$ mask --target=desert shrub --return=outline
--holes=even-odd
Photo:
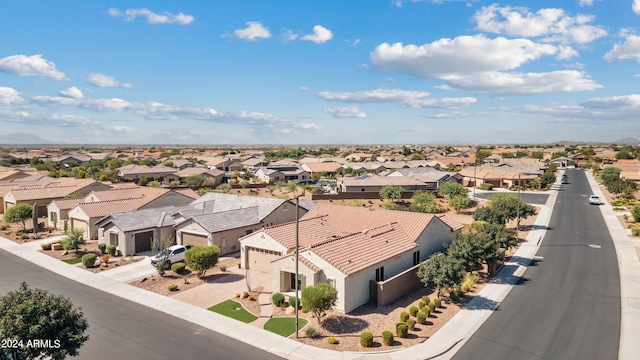
[[[427,315],[423,312],[418,312],[416,316],[417,322],[424,325],[426,322]]]
[[[114,256],[116,255],[116,246],[112,245],[110,245],[106,247],[106,250],[109,255]]]
[[[459,292],[454,290],[455,291],[451,291],[449,295],[450,299],[454,302],[459,302],[461,300],[461,296],[460,296]]]
[[[410,315],[415,317],[417,312],[419,311],[419,308],[415,306],[411,306],[409,310]]]
[[[426,302],[421,300],[420,302],[419,300],[418,307],[420,309],[421,309],[427,304]]]
[[[636,237],[640,236],[640,227],[635,226],[637,227],[631,227],[632,236]]]
[[[82,263],[85,268],[88,268],[93,267],[97,259],[97,258],[96,254],[92,253],[87,253],[89,254],[85,254],[82,258]]]
[[[335,344],[337,343],[337,339],[333,336],[331,336],[327,338],[327,343],[330,344]]]
[[[105,254],[106,252],[106,247],[107,247],[106,243],[99,243],[98,246],[99,249],[102,254]]]
[[[383,345],[390,346],[393,344],[394,338],[394,334],[390,331],[384,331],[382,334]]]
[[[20,239],[23,240],[25,240],[29,238],[29,235],[23,233],[23,234],[20,235]]]
[[[633,207],[631,210],[631,214],[634,220],[634,222],[640,222],[640,205],[637,204],[633,206]]]
[[[409,327],[408,327],[407,323],[403,322],[400,322],[396,324],[396,335],[401,338],[406,338],[408,334]]]
[[[416,321],[412,319],[408,319],[410,320],[407,320],[406,324],[407,324],[409,330],[413,330],[415,326]]]
[[[52,244],[50,243],[45,243],[41,244],[41,246],[42,250],[51,250],[52,246]]]
[[[171,269],[174,273],[181,273],[185,270],[186,266],[183,262],[179,262],[172,264]]]
[[[421,311],[422,312],[427,316],[425,317],[429,317],[431,313],[431,309],[427,306],[426,306],[422,308]]]
[[[169,284],[167,288],[168,290],[174,292],[172,291],[176,291],[178,290],[178,286],[175,284]]]
[[[219,269],[224,272],[225,271],[227,270],[227,266],[224,264],[220,265],[219,264]]]
[[[279,292],[272,294],[272,302],[275,306],[280,307],[284,302],[285,298],[283,294]]]
[[[252,301],[256,301],[256,299],[253,295],[249,295],[248,298],[248,300]]]
[[[423,295],[425,296],[422,296],[421,300],[427,304],[431,301],[430,300],[429,296]]]
[[[484,183],[478,186],[479,189],[484,190],[491,190],[493,189],[493,185],[492,184]]]
[[[435,308],[436,308],[436,306],[434,302],[430,302],[428,305],[429,309],[430,307],[431,312],[434,312]]]
[[[105,254],[101,257],[102,263],[106,264],[108,263],[110,258],[111,258],[111,255],[107,254]]]
[[[400,315],[400,321],[403,322],[407,321],[409,319],[410,315],[408,312],[402,312]]]
[[[439,298],[435,298],[433,302],[437,308],[440,308],[442,305],[442,303],[440,299]]]
[[[461,285],[461,289],[463,292],[467,292],[471,290],[475,284],[479,281],[479,276],[476,274],[467,274]]]
[[[313,327],[308,327],[305,331],[306,336],[309,338],[316,338],[318,337],[318,333],[316,329]]]
[[[371,347],[373,344],[373,335],[369,332],[362,332],[360,338],[360,342],[363,347]]]
[[[289,297],[288,301],[290,306],[294,307],[299,307],[299,299],[298,299],[295,297]]]

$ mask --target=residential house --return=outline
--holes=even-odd
[[[234,195],[218,193],[208,193],[194,201],[185,209],[180,210],[174,217],[177,223],[176,228],[176,239],[179,244],[203,246],[215,245],[219,247],[221,255],[238,252],[240,244],[237,240],[246,235],[259,230],[266,226],[270,226],[296,220],[296,207],[294,201],[281,199]],[[299,216],[304,215],[313,203],[301,202],[299,210]]]
[[[371,301],[372,289],[378,293],[379,284],[392,281],[396,286],[389,286],[394,294],[381,294],[386,297],[403,296],[397,287],[404,286],[396,282],[393,277],[416,267],[435,252],[444,250],[444,246],[452,241],[453,232],[460,230],[462,225],[448,218],[431,214],[392,211],[371,207],[355,207],[326,204],[318,204],[299,220],[298,242],[300,247],[298,279],[300,289],[325,282],[338,290],[337,310],[347,313]],[[294,222],[266,228],[241,238],[241,267],[272,274],[273,291],[288,292],[293,290],[296,280],[295,263],[296,225]],[[416,274],[412,284],[421,286]]]
[[[254,168],[262,167],[266,167],[270,162],[263,157],[253,157],[248,159],[241,162],[240,163],[241,166],[244,171],[248,171]]]
[[[367,163],[360,162],[356,163],[345,163],[343,167],[346,169],[350,168],[360,173],[366,173],[379,174],[383,172],[388,170],[387,166],[380,163],[374,162]],[[388,163],[389,166],[393,163]]]
[[[225,175],[224,171],[216,169],[210,169],[206,167],[189,167],[182,170],[177,171],[174,175],[182,182],[187,178],[191,176],[202,176],[209,179],[208,186],[216,186],[222,183]]]
[[[377,156],[376,154],[369,154],[358,152],[360,153],[354,153],[349,155],[345,157],[347,161],[356,162],[364,162],[369,161],[367,162],[375,161]]]
[[[296,166],[269,166],[267,167],[261,167],[255,172],[255,176],[263,182],[268,184],[273,183],[279,181],[309,181],[311,177],[309,172],[300,167]]]
[[[530,182],[539,178],[542,173],[537,167],[529,168],[522,166],[517,166],[513,164],[501,163],[503,164],[486,164],[478,167],[470,166],[463,168],[458,173],[464,177],[463,185],[473,187],[485,183],[490,184],[494,187],[499,188],[508,188],[520,185],[523,186]]]
[[[398,169],[386,176],[391,177],[417,177],[427,182],[427,179],[436,184],[435,187],[439,188],[442,183],[447,182],[453,182],[462,183],[464,178],[463,176],[456,172],[451,172],[441,171],[433,168],[427,167],[418,168]]]
[[[308,172],[312,176],[315,174],[321,174],[332,177],[335,177],[343,174],[344,168],[340,163],[334,162],[321,162],[317,163],[306,163],[301,165],[301,168]]]
[[[394,177],[371,174],[367,174],[356,177],[343,177],[337,179],[337,187],[339,192],[371,192],[378,193],[384,186],[393,185],[402,187],[403,191],[433,190],[437,189],[438,182],[425,178],[394,176]]]
[[[130,181],[137,182],[144,176],[148,181],[152,181],[156,179],[159,181],[163,181],[166,176],[173,174],[178,170],[172,167],[160,166],[151,166],[131,164],[118,168],[118,176],[126,181]]]

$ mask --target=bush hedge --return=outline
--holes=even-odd
[[[174,292],[172,291],[176,291],[178,290],[178,286],[175,284],[169,284],[167,288],[168,290]]]
[[[41,244],[41,246],[42,250],[51,250],[52,248],[52,244],[50,243],[45,243]]]
[[[298,298],[294,297],[289,297],[288,302],[289,302],[289,306],[291,306],[295,308],[300,306],[300,302]]]
[[[371,347],[373,344],[373,335],[369,332],[362,332],[360,338],[360,342],[363,347]]]
[[[179,262],[172,264],[171,269],[174,273],[181,273],[185,270],[186,266],[183,262]]]
[[[109,255],[114,256],[116,255],[116,246],[112,245],[110,245],[106,247],[106,250]]]
[[[408,312],[402,312],[400,315],[400,320],[401,322],[405,322],[409,319],[410,315]]]
[[[98,246],[99,249],[102,254],[105,254],[106,252],[106,247],[107,247],[106,243],[99,243]]]
[[[431,313],[431,308],[428,306],[426,306],[422,308],[421,311],[422,312],[427,316],[425,317],[429,317]]]
[[[409,310],[410,315],[415,317],[416,315],[419,310],[419,308],[415,306],[411,306]]]
[[[426,319],[427,317],[425,313],[423,312],[418,312],[416,316],[417,322],[424,325],[425,323],[426,325]]]
[[[407,337],[409,328],[407,323],[403,322],[400,322],[396,324],[396,335],[401,338],[405,338]]]
[[[412,319],[408,319],[410,320],[407,320],[406,324],[407,324],[409,330],[413,330],[415,326],[416,321]]]
[[[492,184],[484,183],[478,186],[479,189],[484,190],[491,190],[493,189],[493,185]]]
[[[330,344],[335,344],[337,343],[337,339],[333,336],[331,336],[327,338],[327,343]]]
[[[632,236],[636,237],[640,236],[640,227],[634,226],[636,227],[632,227],[631,230]]]
[[[423,295],[425,296],[422,296],[421,300],[427,304],[431,301],[430,300],[429,296]]]
[[[279,307],[284,303],[285,299],[284,295],[282,293],[278,292],[272,295],[272,302],[275,306]]]
[[[426,302],[421,300],[420,302],[419,300],[418,307],[420,309],[421,309],[427,304]]]
[[[434,311],[436,307],[435,303],[434,302],[430,302],[428,305],[429,309],[430,307],[430,312],[434,312]]]
[[[97,258],[96,254],[92,253],[87,253],[89,254],[85,254],[82,258],[82,263],[85,268],[89,268],[94,266],[97,259]]]
[[[390,331],[384,331],[382,334],[382,338],[383,344],[387,346],[391,346],[393,344],[394,338],[394,334]]]
[[[440,308],[442,305],[442,303],[440,299],[439,298],[435,298],[433,302],[437,308]]]

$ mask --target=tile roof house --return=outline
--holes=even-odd
[[[174,174],[181,180],[183,180],[190,176],[200,175],[213,180],[213,182],[210,186],[216,186],[222,183],[225,174],[224,171],[217,169],[210,169],[207,167],[188,167],[178,171]]]
[[[151,166],[131,164],[118,168],[118,176],[124,180],[133,181],[138,181],[143,175],[150,181],[157,177],[159,178],[163,178],[168,175],[173,174],[178,170],[172,167],[160,166]]]
[[[301,288],[326,282],[338,290],[337,310],[347,313],[370,301],[371,287],[385,281],[391,281],[395,276],[415,267],[428,258],[431,253],[444,250],[444,244],[451,243],[453,232],[460,230],[463,226],[452,219],[431,214],[403,212],[370,207],[354,207],[319,203],[299,220],[300,265],[299,269]],[[274,291],[290,292],[295,285],[295,221],[285,224],[266,228],[241,238],[241,267],[272,274]]]
[[[312,175],[315,173],[325,173],[331,176],[342,175],[344,169],[341,163],[335,162],[320,162],[318,163],[306,163],[301,165],[301,168],[308,172]]]
[[[268,166],[270,167],[261,167],[255,172],[255,176],[265,183],[273,183],[279,181],[296,181],[309,180],[311,177],[309,172],[300,167],[296,166],[285,167],[283,166],[274,167]]]
[[[427,182],[434,182],[437,189],[443,182],[455,182],[462,183],[464,177],[456,172],[449,172],[437,170],[429,167],[424,167],[420,168],[398,169],[386,176],[389,177],[415,177]]]
[[[293,201],[282,199],[234,195],[218,193],[208,193],[190,203],[188,207],[181,210],[174,216],[177,222],[176,229],[176,239],[179,244],[195,245],[202,246],[215,245],[219,247],[221,255],[237,252],[240,245],[238,239],[248,234],[259,230],[267,226],[276,225],[295,220],[296,216],[296,207]],[[300,202],[299,216],[303,216],[313,204]]]
[[[337,179],[337,187],[340,192],[379,192],[384,186],[391,185],[401,186],[404,191],[433,190],[437,189],[438,182],[427,178],[419,178],[415,176],[408,177],[402,176],[383,176],[372,174],[367,174],[356,177],[343,177]]]
[[[478,167],[470,166],[463,168],[458,173],[464,177],[463,185],[468,186],[476,186],[485,183],[490,184],[497,188],[509,188],[518,185],[519,180],[522,186],[538,178],[543,172],[536,166],[530,167],[524,165],[501,163],[503,164],[486,164]]]
[[[69,228],[78,228],[84,230],[86,238],[96,238],[98,234],[97,222],[104,217],[114,213],[128,212],[133,210],[155,208],[169,206],[181,206],[189,204],[193,199],[189,196],[166,189],[147,187],[128,188],[105,191],[99,191],[91,193],[84,197],[84,202],[79,204],[68,212]]]

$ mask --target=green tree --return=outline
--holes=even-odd
[[[451,197],[449,201],[449,205],[457,212],[455,213],[460,213],[462,210],[467,209],[471,207],[471,201],[467,195],[455,195]]]
[[[400,199],[402,195],[403,189],[401,186],[393,185],[386,185],[381,188],[381,189],[379,193],[381,200],[395,201]]]
[[[116,170],[118,168],[123,166],[123,162],[122,160],[118,158],[116,158],[109,160],[107,163],[108,168],[112,170]]]
[[[0,346],[0,359],[33,359],[50,358],[56,360],[61,360],[69,356],[77,356],[80,348],[89,338],[85,333],[88,327],[88,323],[80,309],[74,308],[70,300],[60,295],[54,295],[40,289],[30,289],[24,281],[18,290],[11,291],[0,297],[0,339],[14,340],[24,344],[20,349],[12,349]],[[27,343],[36,339],[51,340],[51,346],[28,346]]]
[[[436,198],[434,194],[430,192],[424,191],[415,191],[411,199],[414,204],[424,205],[422,206],[427,205],[436,201]]]
[[[630,152],[628,148],[622,148],[616,153],[615,158],[618,159],[633,159],[634,157],[632,153]]]
[[[313,313],[320,324],[323,314],[336,304],[337,300],[337,290],[328,284],[320,283],[316,285],[307,287],[302,292],[302,297],[301,301],[302,307]]]
[[[205,276],[207,270],[213,267],[217,264],[219,255],[219,248],[216,246],[196,246],[187,250],[185,254],[185,263],[190,269],[196,271],[199,278]]]
[[[602,183],[606,186],[611,182],[620,178],[621,169],[620,168],[612,167],[607,167],[599,171],[598,176]]]
[[[551,172],[545,171],[547,172],[544,172],[540,179],[540,184],[542,188],[546,188],[552,185],[556,180],[556,176]]]
[[[478,231],[482,233],[487,234],[491,239],[497,243],[500,248],[507,249],[516,245],[517,245],[516,230],[507,228],[501,224],[488,223],[484,223],[479,226]]]
[[[199,174],[197,175],[193,175],[189,176],[184,179],[184,183],[188,186],[198,187],[203,185],[206,179],[207,178],[203,175]]]
[[[426,288],[430,283],[434,284],[437,290],[437,297],[440,298],[441,291],[444,289],[450,288],[460,283],[466,275],[465,267],[462,261],[453,257],[447,256],[442,253],[437,253],[432,255],[429,259],[421,264],[418,271],[418,276]]]
[[[552,160],[561,157],[567,157],[568,155],[569,154],[565,151],[560,151],[552,154],[551,158]]]
[[[634,220],[634,222],[640,222],[640,205],[637,204],[633,206],[633,207],[631,210],[631,214]]]
[[[544,153],[541,151],[533,151],[530,156],[535,159],[542,160],[544,156]]]
[[[22,203],[23,204],[18,204],[7,209],[3,215],[3,219],[5,223],[17,223],[22,225],[22,230],[26,230],[26,220],[31,219],[33,215],[33,207],[30,205]]]
[[[446,197],[450,199],[454,196],[467,196],[469,190],[461,184],[454,182],[444,182],[439,186],[438,190],[438,194],[443,197]]]
[[[498,193],[491,198],[487,207],[478,209],[474,215],[474,220],[483,220],[492,223],[504,224],[509,221],[515,219],[519,216],[522,220],[535,214],[535,208],[519,199],[516,194],[510,193]],[[489,214],[486,213],[487,210],[479,210],[489,208]]]
[[[489,157],[492,155],[490,151],[482,150],[478,150],[476,153],[476,160],[481,163],[482,162],[483,162],[485,158]]]
[[[73,228],[66,231],[65,236],[61,241],[62,247],[66,250],[72,250],[77,251],[80,246],[85,243],[84,238],[84,231],[77,228]]]
[[[157,256],[160,255],[165,255],[159,260],[161,261],[156,262],[156,270],[160,276],[164,276],[165,270],[169,268],[170,264],[170,261],[166,255],[168,255],[168,249],[173,243],[173,239],[167,239],[159,240],[151,239],[151,248],[153,255]]]
[[[230,187],[232,186],[227,183],[223,183],[225,184],[220,184],[220,185],[216,187],[215,191],[217,192],[226,193],[230,193],[232,188]]]

